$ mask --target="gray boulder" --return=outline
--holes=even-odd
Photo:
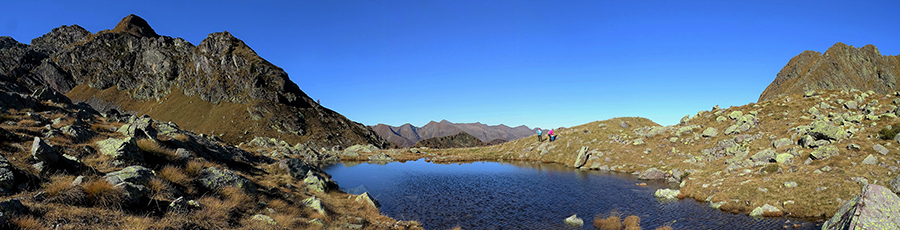
[[[104,177],[109,183],[113,185],[117,185],[124,182],[128,182],[141,185],[147,184],[155,175],[155,172],[152,170],[142,166],[130,166],[121,170],[113,172],[107,173]]]
[[[703,131],[701,135],[703,136],[701,137],[715,137],[718,135],[718,131],[717,129],[712,127],[709,127]]]
[[[872,146],[874,150],[882,155],[887,155],[885,154],[889,153],[889,150],[883,146],[879,144],[876,144]]]
[[[107,155],[118,161],[123,161],[127,162],[140,163],[144,162],[143,152],[139,148],[134,138],[128,137],[124,139],[120,139],[110,138],[106,140],[96,142],[96,144],[102,154]]]
[[[766,149],[758,152],[749,158],[752,160],[756,162],[771,162],[775,160],[776,154],[775,150],[771,149]]]
[[[666,179],[666,173],[656,168],[651,168],[642,172],[638,175],[638,179],[645,180],[659,180]]]
[[[659,189],[655,191],[654,196],[658,198],[665,199],[676,199],[679,194],[680,194],[680,190],[676,190],[670,189],[666,188],[668,189]]]
[[[778,148],[785,146],[787,146],[793,143],[790,138],[780,138],[782,139],[775,140],[773,143],[773,147],[777,149]]]
[[[870,165],[874,165],[878,163],[878,159],[874,156],[870,154],[860,163]]]
[[[584,146],[579,149],[575,162],[573,163],[573,167],[578,168],[582,166],[586,163],[588,155],[588,149],[590,149],[586,146]]]
[[[127,204],[136,204],[139,202],[150,193],[149,189],[146,186],[129,182],[123,182],[115,185],[115,187],[122,189],[124,199]]]
[[[889,182],[889,184],[891,187],[892,191],[893,191],[896,193],[900,193],[900,176],[897,176]]]
[[[872,184],[868,184],[863,187],[861,194],[849,200],[843,204],[831,219],[824,223],[822,229],[827,230],[860,229],[900,229],[900,197],[883,186]]]
[[[240,188],[248,192],[252,192],[256,190],[255,185],[248,179],[228,169],[219,169],[215,167],[210,167],[202,170],[197,180],[202,187],[211,191],[215,191],[225,187],[235,187]]]
[[[59,160],[59,156],[55,149],[39,137],[35,137],[31,149],[31,153],[34,160],[40,161],[48,163],[54,163]]]
[[[317,197],[313,196],[311,196],[301,201],[301,202],[304,206],[312,208],[312,209],[321,214],[324,215],[326,214],[324,207],[321,202]]]
[[[818,160],[825,159],[830,157],[839,155],[838,147],[831,145],[828,146],[825,146],[817,149],[813,151],[810,155],[811,159]]]

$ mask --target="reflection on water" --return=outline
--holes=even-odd
[[[652,229],[667,224],[676,229],[782,229],[789,220],[791,225],[801,222],[782,218],[769,218],[759,219],[740,214],[727,214],[690,199],[677,201],[661,202],[652,197],[655,189],[666,188],[666,184],[649,182],[647,187],[635,187],[636,177],[626,174],[604,173],[593,171],[581,171],[554,164],[516,162],[512,163],[484,162],[456,164],[433,164],[421,160],[402,163],[395,162],[382,165],[364,163],[355,165],[339,164],[326,167],[325,171],[338,183],[345,192],[354,193],[370,192],[381,204],[381,213],[401,220],[417,220],[427,229],[447,229],[459,226],[465,229],[554,229],[567,228],[562,220],[574,213],[585,220],[584,229],[592,229],[592,216],[616,211],[624,215],[639,215],[643,229]],[[803,222],[800,229],[816,229],[816,223]]]

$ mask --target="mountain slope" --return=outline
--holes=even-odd
[[[257,55],[247,44],[226,32],[213,33],[196,46],[182,39],[158,35],[146,21],[135,15],[128,15],[111,30],[104,30],[94,34],[76,25],[59,27],[26,45],[17,42],[8,37],[0,39],[0,50],[6,50],[0,69],[0,76],[18,79],[26,88],[19,91],[32,92],[46,85],[76,101],[84,101],[101,111],[112,109],[150,115],[157,119],[173,121],[194,132],[216,135],[232,144],[249,141],[255,137],[273,137],[293,143],[304,143],[316,147],[349,146],[355,144],[373,144],[379,148],[391,145],[367,127],[319,105],[290,80],[283,70]]]
[[[438,137],[430,138],[418,141],[413,147],[426,147],[434,149],[455,148],[461,148],[483,146],[486,144],[475,137],[465,132],[459,132],[454,135]]]
[[[879,94],[887,94],[898,90],[898,84],[900,73],[900,56],[882,56],[876,47],[872,45],[856,48],[840,43],[836,43],[823,54],[813,51],[805,51],[790,60],[773,81],[760,95],[758,102],[762,102],[791,94],[801,94],[809,90],[828,90],[832,89],[843,90],[855,89],[864,90],[872,90]]]
[[[421,127],[417,127],[407,123],[398,127],[381,124],[371,127],[377,134],[386,140],[402,147],[408,147],[412,146],[417,142],[425,139],[448,136],[456,134],[460,132],[465,132],[485,143],[494,141],[498,139],[505,141],[515,140],[535,134],[535,129],[530,129],[526,126],[510,127],[502,124],[491,126],[479,123],[453,123],[443,119],[440,123],[432,121]]]

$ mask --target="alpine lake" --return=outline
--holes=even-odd
[[[675,229],[821,229],[821,223],[789,218],[757,218],[741,214],[733,214],[710,208],[707,203],[688,199],[663,200],[655,198],[653,194],[657,189],[670,188],[668,183],[660,181],[639,181],[634,175],[621,173],[578,170],[555,164],[520,162],[477,162],[446,164],[431,163],[421,159],[416,161],[380,163],[345,162],[327,166],[323,169],[341,186],[341,190],[353,194],[367,192],[379,202],[381,214],[404,220],[415,220],[421,223],[425,229],[449,229],[457,227],[464,229],[594,229],[592,223],[595,216],[605,217],[611,214],[619,214],[622,218],[632,215],[639,216],[641,229],[655,229],[662,226],[670,226]],[[565,225],[564,219],[574,214],[585,221],[581,228]],[[647,183],[638,187],[637,183]]]

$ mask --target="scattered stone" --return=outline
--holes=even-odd
[[[877,158],[870,154],[860,163],[870,165],[874,165],[878,163],[878,162]]]
[[[889,153],[889,150],[883,146],[879,144],[876,144],[871,147],[874,149],[874,150],[882,155],[887,155],[885,154]]]
[[[797,182],[793,181],[787,181],[789,182],[784,182],[784,187],[791,188],[796,187],[798,186]]]
[[[734,111],[728,114],[728,118],[734,120],[742,116],[744,116],[743,115],[742,111]]]
[[[629,128],[629,124],[624,121],[620,121],[620,127],[625,128]]]
[[[565,219],[564,222],[568,225],[572,226],[579,227],[583,226],[583,221],[580,217],[579,219],[576,214],[573,214],[573,215]]]
[[[830,145],[828,146],[821,147],[813,151],[810,155],[811,159],[818,160],[825,159],[830,157],[839,155],[838,149],[836,146]]]
[[[750,157],[750,159],[756,162],[771,162],[775,160],[776,158],[776,154],[775,150],[771,149],[766,149],[761,151],[760,151]]]
[[[718,131],[717,129],[712,127],[709,127],[702,132],[702,137],[715,137],[718,135]]]
[[[792,163],[792,159],[794,156],[794,155],[787,153],[783,153],[781,154],[777,154],[776,158],[775,159],[777,163],[786,164],[790,164]]]
[[[654,194],[655,197],[663,199],[676,199],[679,194],[680,194],[680,190],[666,189],[658,189]]]
[[[782,147],[787,146],[793,143],[789,138],[780,138],[782,139],[775,140],[772,145],[773,145],[773,147],[777,149]]]
[[[643,139],[639,138],[637,140],[636,138],[633,142],[633,145],[637,146],[638,145],[643,145],[644,143]]]
[[[758,187],[758,191],[765,193],[769,192],[768,191],[768,190],[769,189],[760,187],[759,189]]]
[[[863,187],[861,194],[849,200],[842,205],[832,218],[823,224],[822,230],[854,229],[900,229],[900,208],[897,207],[900,202],[900,197],[883,186],[870,184]]]
[[[751,210],[750,216],[756,217],[760,217],[767,213],[777,212],[781,212],[777,207],[767,204],[764,205],[760,207],[756,207],[752,212]]]
[[[861,148],[862,147],[857,144],[849,144],[847,148],[850,150],[860,150]]]
[[[656,168],[650,168],[638,174],[638,179],[645,180],[661,180],[666,178],[666,173]]]
[[[274,219],[266,215],[260,214],[255,214],[257,215],[252,216],[252,220],[261,221],[262,221],[267,224],[274,226],[277,226],[278,224]]]
[[[897,176],[889,182],[889,184],[891,187],[892,191],[893,191],[896,193],[900,193],[900,176]]]
[[[317,197],[313,196],[300,201],[303,205],[311,208],[317,212],[323,215],[327,214],[326,213],[324,208],[321,202]]]

